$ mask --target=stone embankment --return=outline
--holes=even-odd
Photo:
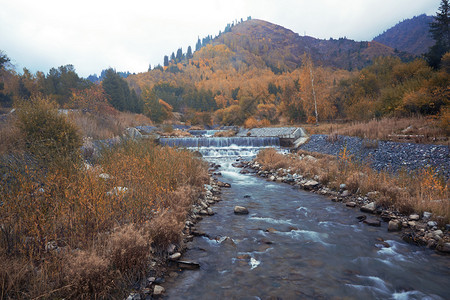
[[[161,256],[153,259],[150,265],[151,269],[148,273],[149,275],[145,282],[141,283],[140,287],[136,289],[137,291],[130,294],[127,299],[128,300],[153,299],[163,297],[165,292],[164,283],[166,278],[176,278],[181,270],[194,270],[200,268],[200,264],[194,261],[183,260],[183,254],[187,249],[186,244],[191,241],[197,236],[202,236],[209,237],[206,233],[196,228],[196,224],[205,217],[215,215],[211,206],[220,201],[221,189],[232,187],[229,183],[222,182],[212,175],[220,166],[214,164],[210,164],[210,184],[205,186],[205,191],[192,206],[190,212],[187,217],[182,233],[183,238],[181,243],[177,245],[171,244]]]
[[[299,149],[308,151],[315,152],[337,156],[344,148],[357,160],[369,163],[375,169],[379,171],[382,170],[397,172],[402,169],[411,171],[431,167],[435,168],[436,173],[444,175],[446,179],[450,179],[450,153],[448,145],[417,144],[411,143],[404,143],[363,139],[357,137],[343,136],[339,136],[331,137],[327,135],[311,135],[307,143],[300,146]]]
[[[306,190],[329,197],[334,202],[340,202],[352,209],[359,209],[363,214],[358,214],[356,217],[359,221],[371,226],[381,227],[381,222],[388,222],[387,230],[391,232],[401,232],[403,240],[412,243],[425,246],[431,249],[435,249],[441,253],[450,253],[450,224],[440,225],[434,220],[438,219],[429,212],[425,212],[421,215],[417,214],[412,214],[407,216],[378,205],[377,200],[380,194],[376,191],[370,192],[365,195],[353,194],[348,190],[346,184],[341,184],[339,190],[335,190],[323,185],[313,178],[306,178],[300,174],[292,174],[286,169],[282,169],[267,171],[263,170],[263,166],[255,161],[249,162],[238,162],[233,165],[242,169],[240,173],[245,174],[252,173],[271,181],[289,184],[297,188]]]

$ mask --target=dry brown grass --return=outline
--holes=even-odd
[[[158,132],[161,136],[166,137],[188,137],[193,136],[187,131],[185,131],[176,129],[171,131],[165,132],[166,131]]]
[[[448,183],[431,168],[412,173],[402,172],[396,175],[385,172],[377,172],[367,165],[355,162],[343,149],[338,158],[329,155],[304,151],[293,154],[284,155],[277,152],[273,149],[267,149],[259,152],[257,160],[265,170],[276,170],[280,168],[290,168],[291,173],[297,173],[311,178],[317,175],[321,182],[337,190],[340,184],[345,183],[352,192],[359,192],[364,195],[372,191],[379,191],[379,197],[377,203],[392,208],[404,213],[429,211],[442,218],[446,222],[450,222],[450,204],[448,200],[450,195]]]
[[[11,116],[4,121],[0,121],[0,155],[8,153],[16,152],[21,152],[25,149],[25,144],[24,137],[20,130],[16,124],[16,118]]]
[[[123,285],[142,275],[141,271],[146,266],[152,247],[163,253],[169,243],[178,243],[188,210],[208,179],[207,168],[203,162],[194,158],[191,153],[154,145],[149,140],[137,142],[131,141],[103,154],[100,167],[88,170],[74,166],[71,172],[63,172],[57,169],[48,169],[44,172],[28,168],[15,169],[14,165],[9,176],[1,176],[0,193],[2,204],[0,212],[1,227],[0,236],[0,261],[3,268],[0,274],[3,298],[30,298],[39,297],[82,298],[123,297]],[[98,177],[102,171],[112,176],[107,180]],[[127,187],[120,191],[117,187]],[[5,267],[3,262],[10,262]]]
[[[143,115],[117,111],[113,114],[97,114],[88,112],[84,113],[80,111],[73,111],[69,113],[69,118],[80,130],[83,137],[91,137],[94,139],[106,139],[121,135],[127,127],[134,127],[142,125],[151,125],[152,123],[150,119]]]
[[[448,140],[448,129],[446,131],[435,118],[429,117],[416,117],[414,118],[384,118],[380,120],[372,120],[368,122],[361,122],[338,126],[332,130],[330,134],[335,134],[353,136],[376,140],[382,140],[405,141],[420,143],[446,143]]]
[[[232,137],[236,135],[236,132],[232,130],[229,130],[225,131],[219,131],[215,132],[214,137]]]

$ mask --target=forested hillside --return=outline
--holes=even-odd
[[[303,37],[283,27],[260,20],[248,20],[227,28],[215,38],[199,40],[195,52],[183,54],[180,49],[167,60],[164,67],[157,67],[148,72],[128,76],[127,82],[141,95],[150,116],[153,120],[162,121],[175,117],[179,121],[195,124],[203,123],[240,124],[255,126],[283,123],[314,122],[318,120],[344,119],[361,120],[390,115],[436,114],[448,104],[446,87],[449,81],[448,71],[435,72],[421,59],[414,60],[409,56],[377,42],[355,42],[347,39],[331,40],[320,40],[309,37]],[[317,115],[315,109],[317,103]]]
[[[384,44],[390,47],[416,55],[421,55],[427,52],[434,43],[429,31],[430,25],[433,21],[433,17],[423,14],[409,19],[404,20],[388,30],[374,38],[374,41]]]
[[[409,116],[413,114],[440,116],[448,116],[450,75],[449,71],[450,55],[444,55],[440,69],[432,69],[425,60],[409,55],[377,42],[357,42],[343,38],[336,40],[321,40],[297,34],[283,27],[263,21],[249,20],[228,24],[224,30],[215,37],[209,36],[197,41],[194,52],[190,46],[185,54],[181,48],[164,58],[164,66],[158,65],[146,72],[137,74],[121,73],[111,69],[102,72],[102,81],[93,83],[78,76],[73,66],[69,65],[51,69],[47,75],[41,72],[33,74],[25,69],[22,75],[7,67],[2,68],[2,84],[0,92],[0,104],[4,107],[10,107],[17,101],[43,95],[57,102],[61,107],[97,111],[104,107],[109,113],[115,110],[146,114],[153,122],[186,122],[192,124],[218,124],[256,126],[338,120],[364,120],[386,116]]]

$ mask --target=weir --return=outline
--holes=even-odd
[[[229,147],[233,145],[240,147],[244,146],[247,147],[257,147],[280,146],[280,139],[277,137],[184,137],[182,138],[161,138],[159,140],[162,145],[166,145],[176,147],[192,148],[205,147]]]

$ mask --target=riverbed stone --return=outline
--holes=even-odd
[[[219,187],[226,188],[230,188],[231,186],[229,183],[218,181],[217,184]]]
[[[127,298],[126,300],[141,300],[141,297],[139,293],[131,293]]]
[[[206,210],[208,215],[210,216],[214,215],[214,211],[210,208],[206,208],[208,209]]]
[[[379,196],[379,192],[375,191],[371,191],[373,192],[368,192],[366,196],[371,200],[376,200]]]
[[[156,285],[154,286],[153,295],[158,296],[162,295],[165,291],[165,288],[159,285]]]
[[[356,203],[352,201],[351,202],[347,202],[346,205],[348,207],[355,207],[356,205]]]
[[[417,214],[413,214],[409,215],[409,220],[412,221],[418,221],[420,218],[421,217]]]
[[[450,242],[442,242],[442,240],[437,244],[436,248],[438,251],[446,253],[450,253]]]
[[[172,260],[177,260],[181,257],[181,253],[177,252],[178,253],[175,253],[169,256],[169,259]]]
[[[362,222],[370,226],[379,227],[381,226],[381,221],[377,219],[370,218],[365,220]]]
[[[427,222],[428,227],[432,227],[437,226],[437,222],[433,221],[428,221],[430,222]]]
[[[372,202],[368,204],[361,207],[360,209],[362,212],[373,213],[375,212],[376,208],[376,202]]]
[[[393,232],[400,231],[401,227],[400,226],[401,223],[399,221],[395,220],[391,220],[390,222],[389,220],[388,226],[388,230],[389,232]]]
[[[347,187],[347,185],[343,183],[344,184],[340,184],[340,190],[345,190]]]
[[[414,228],[416,226],[416,222],[414,221],[408,221],[408,226]]]
[[[350,194],[351,193],[347,190],[344,190],[341,195],[343,197],[348,197]]]
[[[199,269],[200,268],[200,264],[195,262],[189,261],[178,261],[177,264],[180,269],[184,269],[191,270]]]
[[[234,209],[234,213],[237,214],[248,214],[249,212],[247,208],[242,206],[235,206]]]
[[[425,220],[429,220],[431,218],[432,214],[431,212],[423,212],[423,219]]]
[[[304,189],[308,189],[307,190],[313,189],[319,185],[319,182],[318,182],[314,180],[307,180],[303,185]]]

